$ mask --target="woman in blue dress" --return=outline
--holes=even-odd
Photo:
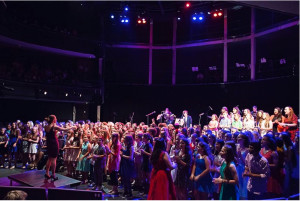
[[[248,177],[243,177],[242,174],[244,173],[245,169],[245,159],[249,151],[248,150],[249,145],[250,141],[248,136],[244,133],[240,133],[237,138],[238,145],[237,148],[237,162],[238,160],[237,170],[239,182],[239,194],[241,199],[247,199],[247,189]]]
[[[133,196],[132,195],[131,180],[133,178],[134,172],[134,157],[133,159],[134,152],[133,139],[131,135],[126,135],[124,139],[125,149],[122,149],[121,156],[120,172],[122,181],[124,186],[124,191],[123,196],[128,198]]]
[[[239,182],[235,164],[234,163],[234,153],[233,148],[229,145],[225,144],[222,149],[220,153],[221,157],[225,159],[221,166],[220,171],[220,178],[216,178],[212,181],[216,184],[221,184],[220,199],[221,200],[239,200],[239,193],[238,186]]]
[[[89,140],[86,134],[85,136],[84,134],[83,139],[83,143],[81,147],[81,149],[77,158],[78,162],[76,170],[81,172],[82,176],[82,184],[86,184],[87,182],[88,174],[90,170],[90,163],[88,158],[87,160],[87,158],[91,152],[92,148],[91,147],[91,143],[90,145]]]
[[[194,182],[195,186],[194,191],[194,196],[195,200],[207,200],[209,194],[213,193],[214,187],[212,181],[212,177],[210,172],[211,162],[213,159],[211,153],[210,148],[208,144],[204,142],[201,142],[197,145],[198,153],[200,153],[196,156],[191,175],[190,179]]]

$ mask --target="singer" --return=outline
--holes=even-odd
[[[183,122],[184,122],[183,126],[187,128],[192,127],[192,118],[189,114],[188,116],[188,111],[186,110],[184,110],[182,116]]]

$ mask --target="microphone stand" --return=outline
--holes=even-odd
[[[199,123],[198,123],[201,129],[201,119],[202,115],[199,115]]]
[[[147,124],[149,127],[149,116],[151,116],[151,115],[156,113],[156,111],[150,113],[144,116],[148,117],[147,118]]]
[[[131,124],[132,126],[133,121],[134,113],[134,111],[130,119]]]

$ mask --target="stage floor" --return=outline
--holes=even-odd
[[[72,187],[80,185],[81,181],[68,177],[62,175],[57,173],[56,175],[58,178],[58,180],[54,181],[50,179],[46,179],[44,178],[45,172],[45,170],[30,170],[32,171],[27,171],[23,173],[19,174],[8,175],[8,179],[27,186],[35,187],[54,188],[68,187]],[[12,181],[11,184],[12,186]]]

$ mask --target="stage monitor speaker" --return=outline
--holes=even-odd
[[[46,193],[45,188],[35,187],[16,186],[15,186],[0,186],[0,200],[3,200],[5,196],[6,196],[9,191],[16,190],[21,190],[27,193],[28,194],[27,199],[28,200],[46,200]]]
[[[103,199],[101,191],[84,190],[72,189],[65,189],[53,188],[49,188],[48,191],[48,200],[101,200]]]

